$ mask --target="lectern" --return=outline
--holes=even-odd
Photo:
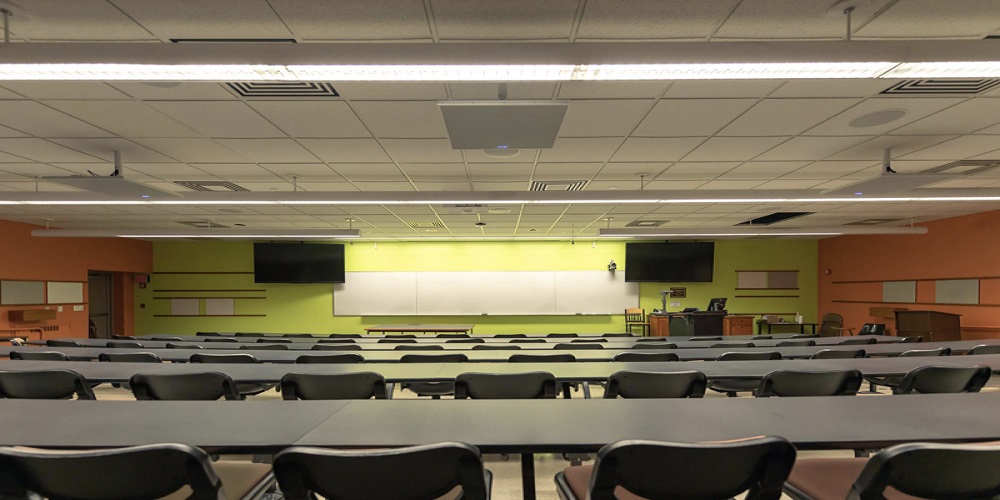
[[[946,341],[956,341],[961,340],[960,315],[935,311],[907,311],[895,311],[897,335],[902,337],[907,336],[922,336],[925,341],[933,342]]]

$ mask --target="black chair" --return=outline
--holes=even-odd
[[[138,340],[137,336],[112,334],[112,339],[117,340]]]
[[[906,336],[908,337],[903,337],[900,341],[900,343],[919,343],[923,342],[923,337],[921,336]]]
[[[472,350],[520,350],[522,347],[515,345],[498,345],[482,344],[472,346]]]
[[[760,397],[844,396],[852,396],[856,395],[861,386],[863,378],[861,372],[857,370],[803,371],[789,370],[777,370],[766,374],[760,383],[754,395]]]
[[[604,349],[604,346],[600,344],[584,343],[585,344],[562,343],[553,345],[551,349],[558,350],[593,350]]]
[[[136,348],[141,349],[146,347],[139,342],[121,341],[106,342],[106,347],[111,348]]]
[[[388,399],[385,380],[380,374],[372,372],[359,372],[340,374],[317,374],[289,373],[283,376],[280,383],[283,400],[332,400],[355,399]]]
[[[725,339],[721,336],[698,336],[688,339],[691,341],[721,341]]]
[[[634,335],[630,333],[605,333],[600,336],[605,338],[622,337],[628,337],[626,338],[634,337]]]
[[[349,338],[344,339],[319,339],[316,343],[325,344],[335,344],[339,343],[344,344],[351,344],[356,343],[356,340]]]
[[[470,338],[470,334],[460,333],[440,333],[435,335],[436,338],[443,339],[465,339]]]
[[[261,345],[252,344],[248,345],[241,345],[238,350],[289,350],[289,346],[286,344],[269,344]]]
[[[796,463],[785,485],[785,492],[797,500],[817,498],[845,498],[853,500],[892,498],[901,498],[900,493],[919,498],[949,498],[953,499],[996,498],[1000,495],[1000,445],[995,443],[955,445],[943,444],[910,443],[890,447],[876,453],[871,459],[829,458],[802,459]]]
[[[593,465],[570,467],[555,476],[555,481],[560,497],[567,500],[613,500],[617,498],[658,498],[715,499],[730,498],[744,492],[746,500],[775,500],[780,498],[781,488],[795,461],[796,450],[788,441],[779,437],[766,437],[723,443],[703,444],[673,443],[639,440],[620,441],[602,447]],[[724,463],[724,472],[718,468]]]
[[[817,334],[807,334],[801,333],[799,334],[794,334],[787,338],[793,339],[814,338],[818,338],[821,336]]]
[[[410,382],[401,384],[401,388],[408,389],[419,396],[429,396],[433,399],[439,399],[445,395],[453,395],[455,390],[455,386],[454,382]],[[402,363],[460,363],[469,361],[468,357],[464,354],[458,353],[451,353],[449,354],[433,354],[429,355],[417,354],[410,354],[404,355],[398,360]]]
[[[441,351],[445,350],[444,346],[440,345],[417,345],[404,344],[393,347],[393,350],[421,351]]]
[[[669,338],[665,337],[646,337],[642,338],[636,338],[634,342],[638,343],[663,342],[667,342]]]
[[[363,350],[363,346],[356,344],[316,344],[311,347],[311,350],[324,350],[349,351]]]
[[[315,337],[311,334],[307,333],[287,333],[282,335],[283,338],[311,338]]]
[[[0,448],[0,470],[10,473],[0,473],[0,494],[9,495],[16,494],[16,498],[100,499],[119,500],[150,498],[163,498],[184,488],[190,499],[247,498],[260,498],[275,482],[269,466],[264,464],[229,462],[217,462],[214,466],[208,454],[197,448],[182,444],[154,444],[112,449],[55,452],[22,448]]]
[[[956,393],[979,392],[988,382],[992,373],[991,368],[986,366],[963,367],[923,366],[912,370],[903,377],[898,386],[893,388],[893,394],[903,394]]]
[[[809,359],[843,359],[862,358],[866,357],[867,352],[863,349],[842,350],[840,349],[823,349],[816,352],[809,357]]]
[[[385,337],[385,338],[390,339],[413,339],[417,338],[417,335],[413,334],[397,334],[395,335],[390,335]]]
[[[851,338],[839,341],[836,345],[869,345],[877,343],[877,339],[873,337],[860,337],[856,338]]]
[[[123,353],[105,352],[98,355],[98,360],[102,362],[128,362],[151,363],[161,363],[162,361],[160,357],[157,354],[150,352]]]
[[[131,377],[129,383],[136,400],[217,400],[221,398],[228,400],[238,400],[242,399],[234,382],[228,375],[218,372],[199,372],[184,374],[136,374]]]
[[[247,353],[231,354],[219,354],[197,353],[191,355],[189,359],[190,363],[214,363],[237,364],[254,364],[258,362],[256,358],[251,354]],[[268,391],[277,384],[268,384],[244,382],[236,383],[237,390],[242,397],[259,394]]]
[[[612,361],[625,362],[653,362],[676,361],[680,361],[678,354],[671,352],[622,352],[615,355]]]
[[[604,399],[614,399],[618,397],[629,398],[700,398],[704,396],[707,384],[707,378],[702,372],[692,371],[665,372],[618,371],[609,377]]]
[[[327,337],[333,339],[344,339],[349,338],[353,339],[362,338],[364,337],[360,334],[331,334]]]
[[[676,349],[678,348],[677,344],[664,342],[662,343],[641,344],[639,343],[633,344],[629,349],[639,349],[643,350],[658,349]]]
[[[169,342],[164,346],[169,349],[203,349],[203,346],[191,344],[183,344],[169,343]]]
[[[598,338],[596,339],[574,339],[570,340],[570,343],[606,343],[609,341],[605,338]]]
[[[556,378],[549,372],[525,372],[500,374],[490,373],[463,373],[456,377],[455,386],[455,399],[548,399],[555,398],[556,392]]]
[[[708,348],[752,348],[757,346],[751,342],[724,342],[720,343],[709,344]]]
[[[978,345],[971,349],[966,353],[969,355],[1000,354],[1000,345]]]
[[[807,339],[803,339],[801,340],[792,340],[780,341],[775,344],[775,347],[803,347],[816,346],[816,341]]]
[[[33,350],[31,351],[11,351],[8,355],[9,359],[14,360],[47,361],[69,361],[70,359],[65,353],[57,351],[41,351]]]
[[[772,335],[757,335],[753,337],[756,340],[770,340],[774,339]],[[794,335],[793,337],[789,337],[791,338],[795,338]]]
[[[901,382],[904,377],[898,376],[864,376],[865,380],[869,382],[869,392],[875,393],[877,384],[893,388],[897,387]],[[911,350],[900,353],[899,357],[925,357],[948,356],[951,354],[951,349],[946,347],[941,347],[935,349]]]
[[[460,487],[462,500],[488,500],[493,476],[483,466],[479,450],[471,445],[450,442],[376,451],[347,451],[300,447],[287,448],[275,456],[273,468],[284,497],[290,500],[314,499],[318,496],[343,500],[393,499],[401,500],[439,498]],[[392,473],[391,481],[384,473]]]
[[[410,344],[414,344],[418,343],[416,339],[410,338],[382,338],[377,341],[377,343],[389,343]]]
[[[257,338],[255,342],[258,343],[271,343],[290,344],[294,342],[290,339],[286,338],[281,338],[272,337],[268,338]]]
[[[82,375],[76,371],[64,369],[53,369],[49,370],[19,371],[0,371],[0,398],[11,399],[70,399],[74,397],[81,400],[92,400],[96,398],[90,386]]]
[[[507,341],[512,344],[521,343],[543,343],[541,344],[549,343],[544,339],[531,339],[527,338],[523,339],[519,338],[514,339]]]
[[[549,363],[576,362],[576,357],[572,354],[566,353],[564,354],[514,354],[508,357],[508,362],[517,363]],[[560,383],[564,399],[570,399],[572,395],[571,389],[577,385],[569,382]],[[585,393],[585,397],[589,397],[589,384],[584,382]]]
[[[46,341],[46,347],[84,347],[82,344],[76,341],[68,340],[59,340],[51,339]]]
[[[547,338],[575,338],[579,337],[579,335],[575,333],[550,333],[544,336]]]
[[[164,341],[183,341],[183,338],[176,336],[155,336],[155,335],[151,337],[151,340]]]
[[[237,343],[241,342],[238,339],[230,337],[213,337],[209,336],[209,337],[204,338],[204,342],[229,343]],[[266,341],[266,339],[258,339],[258,342],[262,340]]]
[[[309,354],[298,356],[296,359],[296,363],[303,364],[335,364],[358,363],[362,363],[366,360],[361,355],[350,353],[348,354],[333,354],[329,355],[313,354]]]
[[[233,335],[236,337],[251,337],[256,338],[265,337],[267,336],[263,333],[249,332],[238,332]]]
[[[204,337],[216,337],[221,336],[221,333],[217,332],[196,332],[195,336]]]
[[[730,397],[736,397],[739,392],[755,392],[760,383],[760,380],[736,379],[728,379],[724,378],[710,382],[708,388],[714,391],[724,393]],[[781,356],[779,352],[773,351],[756,351],[754,352],[730,352],[724,353],[716,358],[716,361],[745,361],[768,360],[780,360]]]
[[[445,341],[445,343],[474,343],[476,344],[485,343],[485,340],[482,338],[456,338],[454,339],[450,339]]]
[[[527,338],[527,334],[497,334],[492,337],[496,338]]]

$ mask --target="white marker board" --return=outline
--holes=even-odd
[[[84,288],[82,282],[47,282],[47,303],[52,304],[79,304],[84,303]]]
[[[345,277],[346,284],[334,284],[334,315],[341,316],[372,314],[397,315],[417,315],[416,273],[380,272],[346,272]],[[370,313],[366,311],[380,311],[377,313]]]
[[[39,305],[45,303],[45,283],[41,281],[0,281],[0,304],[5,305]]]

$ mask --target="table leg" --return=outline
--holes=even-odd
[[[524,500],[535,500],[536,496],[535,485],[535,480],[534,459],[532,453],[521,453],[521,469],[523,496]]]
[[[816,333],[816,324],[811,324],[811,334],[815,335]]]

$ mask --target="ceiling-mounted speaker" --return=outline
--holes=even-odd
[[[543,149],[552,148],[570,103],[562,101],[462,101],[457,102],[438,102],[453,149]]]

